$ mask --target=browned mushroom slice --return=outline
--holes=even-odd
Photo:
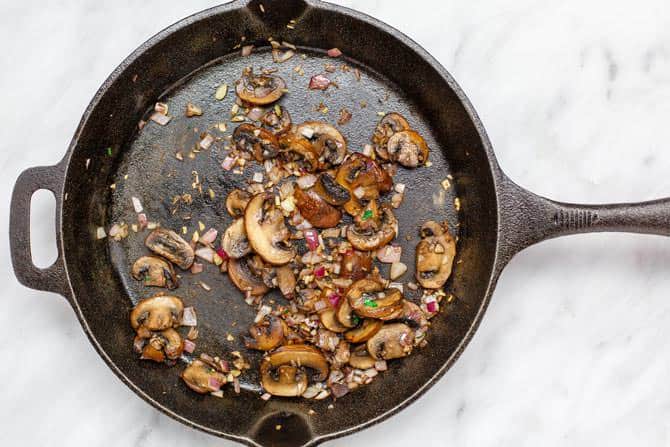
[[[361,343],[366,341],[376,334],[382,327],[384,323],[382,321],[374,319],[365,319],[362,324],[358,327],[345,332],[344,337],[348,342],[355,343]]]
[[[354,153],[349,156],[339,168],[336,175],[336,181],[350,192],[358,199],[370,200],[378,198],[380,193],[387,192],[391,190],[393,186],[393,180],[386,170],[381,167],[376,161],[360,153]]]
[[[171,290],[178,287],[178,279],[171,264],[160,258],[152,256],[143,256],[136,260],[132,267],[131,274],[135,280],[142,281],[145,286],[164,287]]]
[[[247,205],[251,198],[251,194],[245,191],[239,189],[235,189],[229,193],[226,199],[226,208],[228,212],[231,216],[236,218],[244,216],[244,211]]]
[[[141,359],[152,360],[158,362],[164,362],[167,360],[174,360],[180,357],[184,349],[184,343],[182,338],[178,332],[171,328],[159,332],[155,332],[151,334],[150,338],[143,340],[143,346],[141,350]],[[139,348],[138,342],[134,345]]]
[[[274,265],[284,265],[291,261],[295,254],[288,240],[290,235],[285,223],[283,214],[274,204],[274,195],[267,193],[255,195],[249,203],[245,211],[245,227],[251,247],[267,262]]]
[[[324,327],[329,330],[333,332],[338,333],[345,332],[348,328],[342,325],[336,317],[336,310],[333,308],[329,308],[319,314],[319,318]]]
[[[285,265],[276,268],[276,277],[277,285],[281,292],[284,297],[288,299],[292,299],[295,295],[296,281],[295,275],[291,266],[289,265]]]
[[[352,351],[349,360],[349,364],[354,368],[365,370],[371,368],[375,366],[376,359],[371,356],[367,351],[365,345],[361,345]]]
[[[279,318],[275,316],[269,315],[258,323],[250,327],[249,331],[251,336],[245,338],[245,347],[252,349],[266,351],[272,350],[281,344],[284,340],[285,335],[288,331],[284,322]]]
[[[265,285],[270,289],[277,287],[276,280],[276,271],[275,267],[270,264],[266,263],[259,255],[254,255],[248,258],[248,265],[251,272],[262,280]]]
[[[319,160],[325,167],[333,167],[341,164],[344,160],[347,153],[347,146],[346,141],[340,132],[334,127],[326,123],[317,121],[308,121],[297,126],[297,132],[309,140],[314,146],[319,156]]]
[[[220,389],[227,381],[226,375],[216,369],[211,365],[199,359],[196,359],[188,365],[186,369],[181,373],[181,377],[189,388],[196,392],[203,394],[219,391]]]
[[[291,132],[281,136],[279,140],[279,145],[287,161],[298,163],[301,168],[309,172],[314,172],[318,170],[320,166],[318,154],[311,142],[298,133]]]
[[[360,319],[354,312],[347,299],[343,299],[340,304],[337,310],[336,315],[337,319],[340,324],[346,328],[354,328],[359,323]]]
[[[389,156],[393,161],[397,161],[402,165],[409,168],[414,168],[425,163],[428,159],[429,155],[429,149],[424,139],[417,132],[410,130],[406,130],[395,134],[388,140],[387,149]]]
[[[343,205],[351,199],[351,196],[348,190],[336,182],[332,176],[326,172],[322,172],[318,177],[314,185],[313,190],[325,201],[330,205],[339,206]]]
[[[270,290],[264,283],[261,277],[254,274],[248,266],[249,258],[235,259],[231,258],[228,262],[228,273],[231,280],[240,291],[248,293],[253,296],[262,296]]]
[[[131,326],[142,336],[140,332],[147,331],[162,331],[174,327],[179,327],[183,312],[184,307],[181,299],[174,296],[160,295],[140,300],[130,313],[130,318]]]
[[[276,135],[280,135],[289,131],[292,123],[290,115],[287,109],[282,106],[276,105],[262,116],[261,121],[265,127]]]
[[[405,300],[403,304],[403,311],[402,315],[399,319],[399,321],[405,323],[411,327],[415,328],[419,328],[428,325],[428,321],[424,313],[418,305],[410,301]]]
[[[349,250],[342,255],[340,263],[340,276],[346,278],[356,281],[365,277],[372,271],[372,258],[368,252],[362,252],[354,250]]]
[[[383,159],[388,160],[389,156],[386,148],[388,140],[393,134],[410,129],[410,126],[406,119],[401,115],[394,112],[386,114],[379,122],[375,129],[372,139],[377,155]]]
[[[247,123],[243,123],[238,126],[233,133],[232,140],[238,150],[250,153],[259,162],[276,157],[280,150],[278,142],[274,134],[267,130]]]
[[[271,363],[267,359],[263,359],[260,369],[261,377],[261,383],[265,391],[273,395],[283,397],[296,397],[303,394],[307,388],[308,384],[308,379],[306,373],[295,366],[286,364],[279,366],[274,373]]]
[[[254,75],[252,70],[245,70],[241,78],[236,83],[236,94],[241,100],[247,103],[257,105],[266,105],[275,102],[283,95],[286,90],[286,84],[283,79],[278,76],[264,75]]]
[[[443,286],[451,274],[454,259],[456,252],[456,244],[454,239],[451,234],[435,222],[429,221],[422,228],[421,232],[423,239],[418,243],[416,253],[416,277],[421,286],[428,289],[437,289]]]
[[[188,269],[193,264],[194,258],[194,251],[192,247],[174,231],[162,228],[157,228],[150,233],[145,240],[145,244],[150,250],[175,264],[180,268],[184,270]]]
[[[243,218],[239,218],[232,223],[225,231],[222,240],[222,247],[226,254],[231,258],[238,259],[243,257],[251,252],[246,232]]]
[[[385,203],[381,208],[381,223],[378,230],[370,229],[363,229],[359,228],[354,225],[350,225],[347,230],[347,238],[354,248],[363,251],[371,251],[382,246],[387,244],[395,238],[397,234],[398,223],[390,207]],[[374,219],[374,216],[369,217]]]
[[[373,337],[368,340],[366,345],[369,353],[373,358],[380,360],[387,360],[404,357],[410,354],[414,345],[414,332],[410,327],[402,323],[385,324]]]
[[[300,188],[294,189],[294,197],[296,200],[296,205],[302,216],[310,222],[315,228],[331,228],[336,226],[340,223],[342,216],[341,212],[336,208],[330,205],[320,197],[317,193],[312,190],[304,191]]]
[[[360,316],[368,318],[374,318],[382,320],[390,320],[395,319],[402,315],[403,307],[403,298],[401,292],[397,289],[393,288],[384,290],[382,284],[374,280],[366,278],[358,281],[351,286],[347,293],[347,298],[352,309]]]
[[[315,370],[314,381],[322,381],[327,378],[329,371],[328,363],[322,353],[317,349],[309,345],[301,344],[283,345],[263,360],[268,363],[271,368],[277,368],[282,365],[298,365]]]

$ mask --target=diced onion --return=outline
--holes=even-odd
[[[191,267],[191,272],[192,274],[196,274],[201,273],[204,269],[204,267],[202,263],[198,263],[194,262]]]
[[[199,147],[204,150],[206,150],[210,148],[214,141],[214,137],[211,134],[207,133],[202,139],[199,143]]]
[[[214,263],[214,256],[215,252],[212,248],[208,247],[201,247],[195,251],[195,255],[200,258],[210,263]]]
[[[190,340],[186,339],[182,342],[184,342],[184,351],[185,351],[189,353],[193,353],[195,349],[196,346],[194,342]]]
[[[332,48],[327,51],[328,56],[331,57],[336,58],[341,56],[342,54],[341,50],[335,47],[336,48]]]
[[[142,213],[139,213],[137,217],[138,217],[138,219],[139,229],[143,229],[148,226],[148,220],[146,214]]]
[[[96,239],[104,239],[107,235],[105,231],[104,227],[97,227],[96,232]]]
[[[325,90],[329,87],[331,83],[330,79],[323,75],[319,74],[314,76],[310,79],[309,85],[309,89],[316,90]]]
[[[379,249],[376,254],[379,261],[385,263],[395,263],[399,262],[401,257],[402,251],[402,247],[398,246],[388,245]]]
[[[186,326],[197,326],[197,318],[194,307],[185,307],[183,311],[181,322],[181,325]]]
[[[296,182],[301,189],[306,189],[314,185],[317,179],[313,174],[309,174],[299,177],[296,181]]]
[[[363,198],[365,194],[365,190],[362,186],[358,186],[353,192],[354,196],[359,199]]]
[[[254,47],[253,45],[245,45],[247,46],[243,46],[241,50],[241,55],[245,57],[250,55],[251,54]]]
[[[255,107],[251,109],[250,110],[246,115],[250,120],[255,121],[259,120],[263,115],[265,113],[263,109],[258,107]]]
[[[210,228],[207,232],[200,236],[200,242],[204,244],[209,244],[213,243],[216,239],[218,235],[218,231],[214,228]]]
[[[143,212],[143,208],[141,202],[139,198],[133,196],[131,199],[135,213],[141,213]]]
[[[171,121],[171,117],[168,116],[157,112],[155,112],[151,115],[150,119],[156,123],[162,126],[166,125]]]
[[[235,163],[236,159],[237,158],[235,158],[228,156],[223,160],[222,164],[222,168],[227,171],[231,170]]]
[[[314,305],[314,307],[315,311],[319,312],[327,308],[328,308],[328,303],[323,300],[318,300]]]
[[[264,319],[272,310],[271,306],[263,305],[259,310],[254,320],[254,323],[258,323]]]
[[[316,230],[312,229],[308,229],[304,231],[304,236],[306,240],[308,246],[311,251],[313,251],[317,249],[319,245],[319,238],[318,233]]]

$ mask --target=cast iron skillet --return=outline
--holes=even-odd
[[[208,433],[256,446],[309,446],[365,428],[396,413],[429,389],[457,359],[479,324],[503,266],[521,249],[546,239],[568,234],[602,231],[621,231],[670,235],[669,199],[635,204],[592,206],[559,203],[534,195],[511,182],[499,168],[484,129],[468,99],[445,69],[419,46],[398,31],[364,14],[314,0],[239,0],[186,18],[147,41],[121,64],[104,83],[85,112],[64,159],[56,166],[29,168],[17,180],[11,203],[10,236],[13,266],[20,282],[28,287],[62,294],[72,305],[88,337],[107,364],[135,393],[169,416]],[[174,159],[174,151],[190,148],[201,130],[227,118],[234,94],[219,103],[213,99],[213,89],[219,82],[233,83],[245,65],[271,66],[267,48],[258,48],[251,57],[243,60],[233,48],[244,35],[247,42],[267,47],[267,36],[297,44],[309,57],[303,61],[296,58],[280,66],[280,73],[289,81],[290,91],[283,100],[296,122],[321,116],[312,109],[321,99],[333,112],[320,118],[335,122],[336,111],[345,106],[354,111],[354,120],[342,128],[351,148],[359,151],[371,135],[379,111],[401,111],[428,140],[433,167],[399,172],[397,180],[410,186],[404,204],[397,213],[403,233],[416,235],[420,223],[429,218],[447,219],[458,234],[458,263],[446,287],[456,297],[433,323],[427,348],[401,361],[390,362],[390,370],[373,383],[336,401],[332,410],[326,408],[332,401],[260,400],[255,369],[244,375],[242,395],[217,398],[191,393],[177,377],[182,365],[170,369],[138,360],[131,349],[133,335],[127,316],[134,301],[152,292],[128,277],[129,263],[143,252],[142,235],[132,236],[120,243],[95,240],[95,227],[132,218],[130,195],[140,196],[151,219],[179,229],[184,221],[172,215],[162,199],[191,189],[192,171],[197,169],[204,187],[215,190],[217,200],[196,196],[192,208],[194,217],[222,230],[230,222],[221,204],[228,190],[243,180],[223,173],[218,164],[222,156],[217,147],[183,163]],[[188,274],[178,293],[199,311],[199,351],[215,354],[240,348],[237,341],[252,319],[254,310],[245,304],[226,276],[209,270],[197,277],[215,287],[209,294],[197,288]],[[32,264],[29,228],[31,195],[40,188],[54,192],[57,202],[56,228],[59,257],[52,266],[41,270]],[[347,57],[343,61],[362,70],[360,83],[350,74],[339,73],[340,89],[327,95],[307,91],[308,77],[321,71],[327,59],[323,49],[339,47]],[[138,135],[137,123],[159,98],[168,102],[175,118],[165,129],[151,123]],[[186,101],[193,101],[207,111],[202,118],[181,118]],[[415,241],[400,237],[405,261],[413,272]],[[440,181],[451,172],[454,182],[446,197],[439,198]],[[291,69],[301,61],[308,75],[299,78]],[[448,206],[434,206],[433,196],[444,200]],[[297,21],[294,31],[286,27],[293,18]],[[461,209],[451,205],[457,194]],[[228,333],[234,334],[235,342],[225,340]]]

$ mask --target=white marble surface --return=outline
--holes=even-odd
[[[459,362],[424,398],[387,422],[329,445],[366,446],[374,442],[390,446],[516,446],[669,445],[670,437],[670,300],[670,239],[627,235],[593,235],[561,239],[535,246],[518,256],[504,273],[481,328]],[[457,0],[438,1],[340,0],[400,28],[434,54],[457,79],[481,114],[503,167],[518,183],[555,199],[591,202],[649,199],[670,194],[670,17],[670,8],[664,0],[617,1]],[[57,162],[64,152],[84,108],[104,78],[137,45],[168,24],[215,3],[209,0],[88,2],[71,0],[54,2],[0,0],[0,183],[5,204],[0,210],[3,225],[7,226],[9,195],[16,176],[24,167]],[[0,266],[4,289],[0,319],[0,446],[226,446],[232,444],[192,430],[154,411],[115,378],[91,347],[66,302],[53,295],[21,288],[10,270],[6,235],[0,239],[4,256]],[[35,210],[40,258],[52,229],[48,205]]]

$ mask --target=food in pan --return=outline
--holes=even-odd
[[[293,122],[289,110],[277,103],[288,91],[286,81],[269,70],[254,71],[249,67],[235,84],[238,109],[248,110],[229,136],[223,172],[261,165],[266,173],[256,173],[247,186],[229,190],[223,207],[233,220],[219,230],[200,228],[188,242],[178,231],[154,224],[144,243],[150,253],[137,259],[131,267],[132,277],[148,286],[171,290],[139,301],[130,314],[131,324],[137,335],[134,346],[141,358],[171,365],[186,352],[188,365],[180,377],[194,392],[222,395],[222,387],[230,382],[239,393],[238,377],[249,365],[238,352],[234,369],[228,361],[202,353],[195,356],[197,333],[195,311],[179,298],[180,276],[199,274],[207,263],[215,265],[240,291],[240,298],[258,311],[251,325],[243,344],[250,350],[264,353],[258,368],[264,400],[272,396],[322,399],[329,396],[340,398],[388,369],[387,361],[404,358],[425,344],[430,319],[438,313],[440,302],[447,294],[442,290],[452,271],[457,245],[445,222],[426,221],[421,227],[416,253],[415,283],[406,276],[406,287],[423,292],[420,300],[407,298],[401,282],[408,269],[402,261],[402,248],[393,242],[417,230],[401,227],[393,211],[401,206],[405,185],[393,182],[397,169],[415,169],[429,165],[429,148],[422,135],[412,128],[410,121],[394,111],[383,115],[374,129],[354,129],[372,135],[367,148],[352,148],[336,125],[320,121]],[[263,299],[273,288],[281,292],[282,299]],[[188,334],[182,334],[182,326],[190,327]],[[186,114],[193,116],[193,105]],[[197,108],[200,115],[209,111]]]

